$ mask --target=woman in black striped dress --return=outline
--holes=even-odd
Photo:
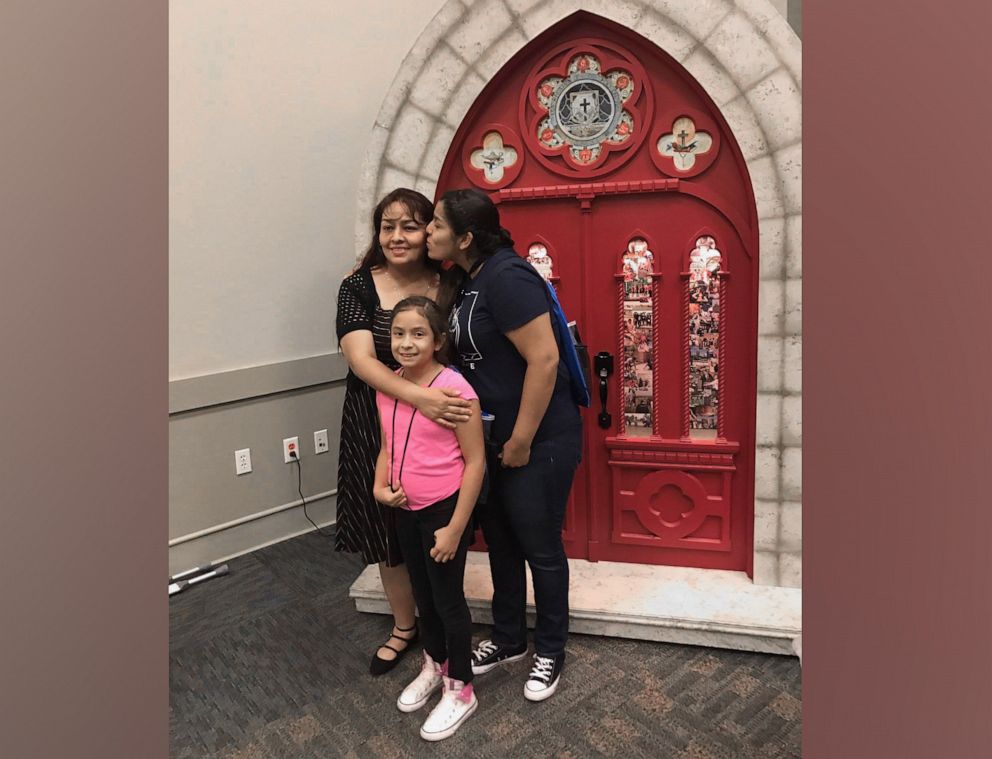
[[[395,620],[390,638],[374,655],[369,669],[374,676],[390,670],[417,637],[414,602],[410,582],[396,543],[394,510],[382,506],[372,498],[374,468],[380,445],[378,418],[375,403],[376,389],[415,406],[424,416],[450,428],[469,417],[469,402],[458,397],[457,391],[419,387],[396,376],[393,371],[397,366],[391,355],[389,329],[392,306],[410,295],[425,295],[438,301],[446,309],[454,292],[454,283],[443,282],[439,265],[426,258],[426,226],[433,217],[433,204],[420,193],[400,187],[383,198],[373,211],[373,239],[360,265],[340,285],[337,310],[337,334],[342,352],[349,363],[340,439],[335,550],[360,553],[366,564],[378,563],[383,586]]]

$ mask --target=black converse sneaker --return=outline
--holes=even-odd
[[[564,661],[564,654],[554,657],[546,657],[535,654],[533,667],[524,688],[524,695],[526,699],[533,701],[541,701],[553,695],[560,681],[560,676]]]
[[[521,659],[526,655],[527,650],[526,643],[522,649],[515,650],[495,643],[488,639],[480,642],[472,652],[472,669],[473,675],[479,675],[488,672],[500,664],[515,661]]]

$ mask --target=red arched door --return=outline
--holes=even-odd
[[[592,407],[584,412],[585,448],[566,518],[564,539],[571,558],[751,570],[756,369],[757,221],[744,160],[718,109],[677,63],[648,41],[608,21],[580,11],[529,44],[487,85],[457,132],[438,181],[438,194],[452,187],[475,186],[491,192],[518,247],[555,286],[564,307],[597,360]]]

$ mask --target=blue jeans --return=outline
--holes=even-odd
[[[527,642],[525,606],[526,602],[525,560],[530,567],[533,579],[536,610],[535,645],[537,653],[543,656],[556,656],[564,653],[568,634],[569,611],[568,604],[569,571],[561,534],[568,497],[581,451],[581,431],[575,434],[539,442],[532,446],[529,464],[519,468],[492,467],[491,488],[488,503],[480,507],[479,518],[488,547],[493,589],[492,612],[494,621],[491,638],[494,643],[515,649],[524,648]]]

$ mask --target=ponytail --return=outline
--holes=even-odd
[[[484,229],[472,230],[473,237],[477,250],[484,256],[490,256],[499,250],[505,248],[513,248],[514,242],[509,232],[504,227],[499,227],[498,231],[494,233]]]
[[[514,242],[509,232],[500,225],[499,211],[489,196],[478,189],[459,189],[446,192],[442,197],[448,221],[456,235],[460,236],[471,232],[473,239],[473,248],[483,257],[489,257],[501,249],[513,247]]]

